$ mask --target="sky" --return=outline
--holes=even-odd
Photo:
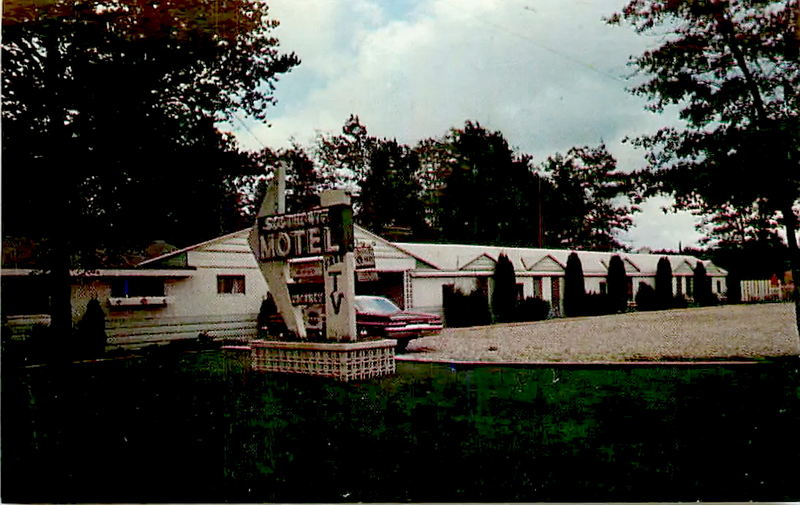
[[[293,139],[308,146],[319,132],[337,133],[350,114],[358,115],[372,136],[392,138],[412,146],[422,139],[444,136],[450,128],[463,126],[466,120],[479,121],[485,128],[501,131],[513,148],[534,155],[534,164],[573,146],[605,144],[625,171],[644,166],[643,154],[622,139],[655,131],[664,125],[679,125],[676,109],[657,114],[645,110],[646,100],[626,92],[637,80],[627,59],[660,42],[658,37],[637,35],[629,26],[609,26],[602,20],[625,5],[622,0],[269,0],[270,15],[282,24],[274,31],[283,52],[295,52],[302,62],[276,84],[277,105],[268,112],[268,124],[255,124],[241,118],[233,129],[244,149],[287,147]],[[696,217],[684,212],[666,214],[661,209],[671,202],[664,197],[645,201],[632,229],[619,237],[632,248],[672,249],[695,245],[700,235],[695,229]]]

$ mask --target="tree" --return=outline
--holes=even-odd
[[[711,280],[707,274],[706,268],[702,262],[698,261],[693,273],[694,295],[695,302],[699,305],[704,306],[712,304],[714,301],[711,285]]]
[[[730,208],[741,212],[757,203],[764,216],[779,216],[785,229],[794,278],[800,278],[800,254],[798,246],[798,216],[796,207],[800,198],[800,64],[800,32],[797,28],[800,8],[799,0],[698,0],[679,2],[660,0],[633,0],[608,20],[612,23],[629,22],[639,34],[658,32],[662,44],[632,59],[632,64],[648,79],[633,88],[633,92],[651,99],[650,110],[660,111],[673,104],[679,106],[684,128],[663,128],[654,134],[641,137],[634,142],[648,150],[649,167],[637,174],[643,196],[660,192],[674,195],[677,206],[703,213],[720,208]],[[795,296],[797,325],[800,332],[800,297]]]
[[[355,197],[354,209],[357,214],[359,207],[357,200],[361,192],[361,182],[365,179],[368,168],[370,155],[376,139],[370,136],[366,127],[360,121],[358,116],[351,114],[342,127],[341,133],[337,135],[323,134],[318,135],[315,146],[315,154],[321,168],[322,174],[326,188],[334,188],[343,189],[349,192]]]
[[[516,277],[514,267],[512,263],[506,254],[500,254],[496,263],[493,275],[493,289],[491,298],[492,304],[492,311],[496,322],[509,322],[513,320],[517,303],[517,296]]]
[[[403,230],[406,235],[417,236],[424,234],[424,214],[421,198],[421,186],[418,181],[419,159],[415,151],[405,145],[400,144],[395,140],[380,139],[375,141],[370,152],[359,197],[360,207],[357,217],[360,223],[375,233],[393,235]]]
[[[606,280],[607,284],[607,292],[613,312],[623,312],[627,309],[628,295],[628,278],[623,261],[619,255],[614,255],[610,258]]]
[[[298,143],[293,143],[291,148],[282,150],[278,153],[277,161],[286,163],[286,206],[287,212],[301,212],[319,205],[319,194],[323,186],[323,179],[314,162],[305,150]]]
[[[606,251],[624,249],[623,245],[615,238],[618,232],[628,230],[633,224],[631,215],[639,210],[636,206],[621,205],[614,199],[628,192],[627,175],[617,171],[616,162],[603,143],[594,149],[588,146],[570,149],[566,156],[557,153],[541,165],[542,172],[546,174],[553,187],[545,204],[545,238],[548,244],[564,248],[602,250]]]
[[[3,194],[4,232],[46,238],[51,254],[44,267],[53,275],[52,326],[58,330],[70,329],[69,268],[92,265],[97,248],[127,246],[146,235],[178,243],[206,238],[231,225],[238,217],[237,175],[251,175],[255,169],[236,148],[231,136],[220,133],[215,125],[239,112],[264,120],[277,77],[299,63],[296,57],[279,53],[272,32],[278,22],[268,18],[265,3],[236,0],[223,4],[192,0],[167,0],[158,4],[128,0],[113,2],[66,0],[20,0],[3,4]]]
[[[657,264],[655,283],[655,300],[656,304],[659,309],[667,309],[673,306],[673,276],[671,264],[667,257],[661,257]]]
[[[351,115],[344,124],[341,133],[336,135],[322,134],[316,138],[315,155],[321,171],[323,187],[339,188],[350,192],[353,198],[354,216],[359,223],[376,233],[388,235],[412,236],[416,237],[424,234],[424,210],[421,198],[422,189],[418,178],[420,167],[418,154],[409,147],[394,140],[377,138],[369,135],[367,128],[356,115]]]
[[[564,307],[565,315],[569,317],[583,315],[585,308],[585,300],[586,296],[584,278],[581,261],[576,252],[572,252],[568,257],[565,272]]]
[[[783,242],[778,232],[778,224],[773,215],[766,215],[762,209],[763,205],[757,202],[746,208],[735,208],[730,205],[725,205],[703,216],[697,230],[706,233],[700,241],[701,244],[708,244],[720,249],[735,248],[742,248],[750,244],[757,244],[767,247],[784,247]]]
[[[439,240],[467,243],[478,243],[502,245],[529,245],[537,240],[537,179],[531,168],[531,157],[513,152],[500,132],[487,130],[478,123],[467,121],[462,129],[453,128],[443,139],[430,139],[421,143],[417,148],[422,157],[423,183],[427,191],[426,203],[437,210],[428,222],[437,230]]]

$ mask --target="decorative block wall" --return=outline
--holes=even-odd
[[[253,369],[268,372],[291,373],[329,377],[346,382],[367,379],[395,373],[395,340],[381,340],[347,343],[319,343],[253,340],[251,344],[251,362]]]

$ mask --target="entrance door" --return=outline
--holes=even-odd
[[[561,313],[560,278],[558,277],[551,277],[551,303],[553,312],[556,317],[560,317]]]

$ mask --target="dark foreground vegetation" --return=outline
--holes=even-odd
[[[403,501],[695,501],[796,501],[796,464],[800,451],[799,366],[797,359],[742,366],[611,368],[467,368],[399,363],[397,376],[355,384],[342,384],[314,378],[259,374],[248,371],[240,360],[217,350],[189,352],[167,349],[133,358],[102,362],[32,368],[2,367],[2,501],[7,502],[241,502],[264,501],[312,502]]]

